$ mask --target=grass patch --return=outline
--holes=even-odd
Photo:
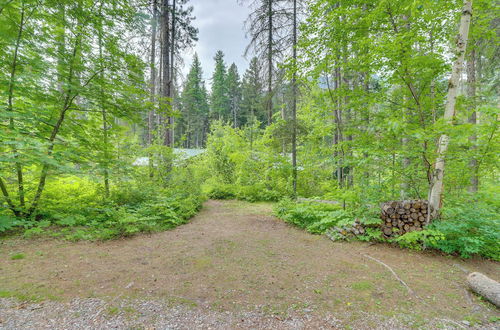
[[[372,290],[374,287],[374,286],[371,282],[367,281],[361,281],[357,282],[353,282],[355,283],[351,284],[351,288],[355,290],[360,291]]]
[[[110,306],[106,309],[106,313],[110,316],[116,316],[120,311],[120,309],[118,307],[114,306]]]
[[[178,297],[170,296],[165,298],[169,306],[172,307],[176,306],[181,305],[194,308],[198,306],[198,304],[196,301],[186,298],[182,297]]]
[[[13,255],[9,258],[12,260],[20,260],[25,258],[26,257],[25,254],[21,253],[18,253]]]
[[[23,289],[11,291],[9,290],[0,290],[0,298],[13,298],[23,302],[27,302],[38,303],[45,300],[60,301],[61,297],[53,294],[51,290],[44,288],[35,287],[31,286],[32,287],[27,287]]]

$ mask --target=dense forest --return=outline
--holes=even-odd
[[[173,228],[195,215],[207,198],[276,202],[275,215],[314,233],[328,233],[333,238],[388,241],[415,249],[432,248],[467,257],[476,254],[500,260],[498,160],[500,7],[492,0],[469,1],[255,0],[240,3],[251,11],[243,25],[249,45],[240,52],[249,60],[247,69],[226,61],[223,50],[213,50],[214,72],[204,73],[197,53],[186,63],[185,55],[199,39],[192,6],[188,0],[122,0],[98,1],[4,0],[0,2],[0,142],[0,186],[1,190],[0,233],[29,237],[49,235],[71,240],[106,239]],[[385,233],[379,205],[391,201],[409,201],[412,211],[417,200],[428,205],[415,215],[422,220],[404,235]],[[340,234],[361,224],[367,225],[351,236]],[[184,65],[189,68],[187,75],[182,75]]]
[[[492,0],[0,0],[0,329],[498,329],[500,300],[500,111],[500,4]]]

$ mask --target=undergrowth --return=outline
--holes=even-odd
[[[57,237],[72,241],[83,240],[105,240],[130,236],[139,233],[157,232],[173,228],[188,221],[201,208],[204,198],[198,185],[177,185],[175,177],[170,178],[172,184],[161,187],[151,182],[140,182],[140,180],[131,180],[114,185],[108,198],[103,197],[100,185],[88,178],[75,176],[67,176],[48,183],[38,212],[35,218],[27,219],[17,218],[5,212],[0,215],[0,234],[6,235],[13,234],[19,234],[26,238],[45,236]]]
[[[306,230],[311,233],[316,234],[322,234],[328,229],[341,223],[345,223],[349,222],[353,219],[351,214],[342,209],[341,205],[311,202],[306,202],[296,203],[288,199],[286,199],[279,202],[274,209],[274,214],[286,222],[294,225]]]
[[[311,202],[295,202],[285,199],[275,205],[274,214],[286,222],[294,225],[314,234],[321,234],[326,233],[331,239],[351,239],[365,241],[378,241],[396,244],[401,247],[417,250],[432,249],[464,258],[479,256],[500,261],[500,221],[498,210],[495,205],[482,202],[472,205],[462,202],[450,202],[450,206],[443,209],[441,219],[434,222],[421,231],[413,231],[393,239],[384,239],[378,227],[381,221],[373,211],[367,210],[343,210],[340,205]],[[348,228],[355,225],[356,219],[365,229],[364,233],[357,235],[343,235],[343,228]],[[334,228],[341,228],[338,230],[331,230]]]

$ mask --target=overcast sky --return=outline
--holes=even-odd
[[[244,26],[244,22],[249,13],[249,9],[247,5],[240,5],[238,0],[191,0],[189,3],[194,6],[194,15],[196,18],[193,25],[199,29],[199,40],[193,49],[186,52],[183,57],[185,62],[183,73],[186,74],[189,70],[194,52],[198,53],[203,69],[204,77],[208,86],[209,86],[214,67],[214,62],[213,58],[217,50],[222,50],[225,55],[225,61],[228,67],[232,62],[236,63],[240,76],[246,70],[247,62],[243,56],[244,51],[248,41],[245,37]]]

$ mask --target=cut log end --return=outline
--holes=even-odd
[[[478,272],[474,272],[469,274],[467,278],[467,282],[472,291],[480,295],[492,303],[496,306],[500,308],[500,283]]]
[[[422,229],[427,223],[427,216],[429,204],[426,200],[405,200],[401,201],[389,201],[381,205],[381,219],[384,220],[381,225],[381,229],[386,237],[392,237],[402,235],[409,232]]]

